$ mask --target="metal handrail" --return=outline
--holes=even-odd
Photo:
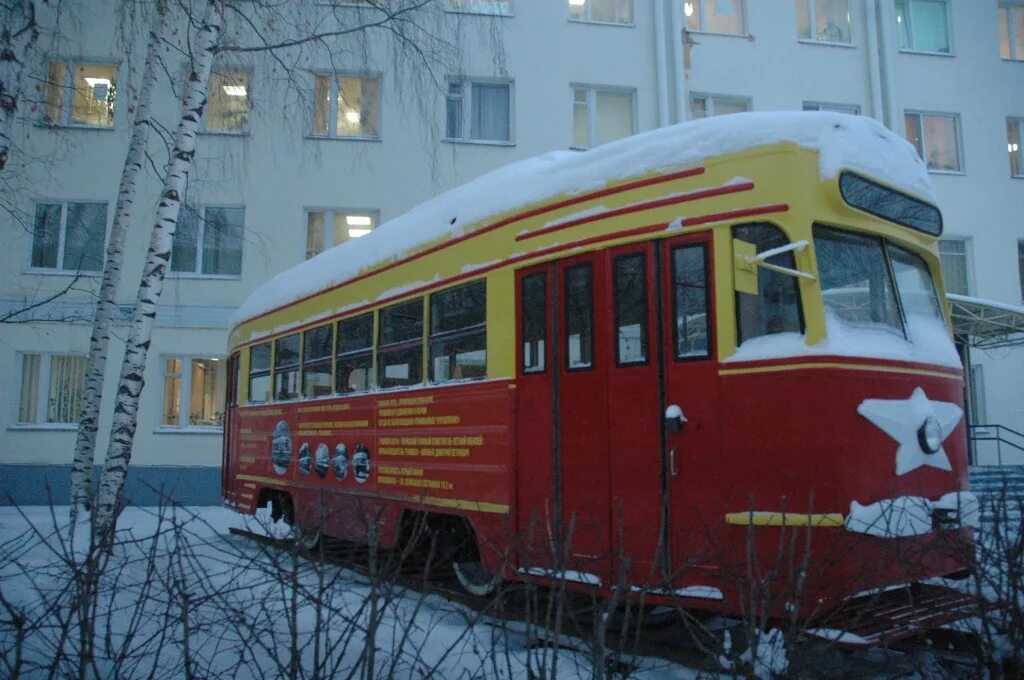
[[[997,465],[1002,466],[1002,448],[1003,444],[1024,453],[1024,434],[1013,429],[999,424],[978,424],[980,425],[969,425],[969,437],[972,443],[983,441],[995,441],[997,448]],[[1004,431],[1020,439],[1020,444],[1010,439],[1003,436]],[[972,463],[977,465],[977,460]],[[983,434],[978,431],[985,431]],[[995,430],[994,435],[991,431]]]

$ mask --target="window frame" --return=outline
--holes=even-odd
[[[595,287],[594,266],[589,260],[566,266],[561,273],[561,304],[562,308],[561,331],[563,335],[564,368],[566,372],[580,372],[594,370],[598,360],[597,349],[598,335],[596,326],[595,299]],[[585,363],[572,364],[570,358],[572,354],[570,345],[571,337],[570,333],[572,309],[569,303],[571,294],[570,285],[570,274],[578,271],[586,272],[586,280],[589,296],[587,308],[588,316],[589,361]],[[583,343],[581,342],[580,356],[583,357]]]
[[[632,20],[628,22],[616,21],[606,21],[592,18],[591,0],[583,0],[584,16],[579,18],[572,16],[572,11],[570,7],[572,4],[572,0],[568,0],[567,7],[569,13],[568,17],[568,21],[575,23],[594,24],[605,26],[632,27],[636,27],[636,3],[632,0],[612,0],[617,3],[622,2],[627,3],[630,7],[630,13]]]
[[[222,433],[225,414],[224,408],[228,394],[228,364],[227,357],[222,355],[169,353],[160,355],[162,384],[161,397],[161,407],[158,414],[157,433],[193,433],[216,434]],[[194,425],[187,422],[191,404],[192,362],[195,360],[211,360],[217,362],[219,371],[223,377],[218,379],[223,381],[223,398],[219,404],[221,425]],[[182,368],[179,378],[179,402],[178,425],[166,424],[164,420],[166,401],[166,381],[168,377],[167,360],[180,360]]]
[[[376,351],[377,314],[375,310],[365,312],[349,317],[338,320],[335,326],[333,358],[334,381],[332,387],[333,393],[341,395],[356,394],[363,394],[375,390],[377,386],[377,380],[375,363]],[[351,389],[341,390],[338,386],[338,381],[341,377],[339,366],[343,359],[357,359],[369,357],[367,368],[366,385],[365,389]],[[370,320],[370,329],[369,342],[367,346],[342,352],[340,346],[343,340],[342,326],[365,318],[368,316]]]
[[[966,175],[966,166],[964,152],[963,136],[960,115],[956,113],[928,111],[905,109],[904,114],[904,129],[906,129],[906,121],[909,116],[916,116],[918,129],[920,130],[921,148],[918,155],[925,164],[927,172],[939,174],[960,175]],[[933,167],[928,162],[928,146],[925,132],[924,117],[949,119],[953,121],[956,139],[959,167],[955,169],[948,169]],[[908,139],[912,146],[916,146],[912,140]]]
[[[248,67],[235,67],[222,64],[214,66],[210,75],[211,81],[215,74],[219,75],[229,72],[247,75],[246,88],[247,92],[245,96],[247,113],[245,126],[243,130],[233,130],[211,129],[208,126],[210,111],[209,98],[203,113],[199,132],[204,135],[238,137],[244,137],[251,134],[250,126],[251,122],[249,115],[253,109],[252,91],[253,69]]]
[[[429,314],[427,345],[427,382],[432,385],[436,385],[465,380],[482,380],[487,378],[487,320],[488,300],[486,278],[481,278],[433,292],[428,296],[427,307]],[[436,350],[438,346],[442,347],[449,341],[475,337],[480,335],[483,341],[484,371],[483,376],[459,377],[452,376],[439,380],[435,374],[435,359],[446,355]],[[448,295],[458,295],[464,291],[468,291],[472,287],[480,287],[482,294],[482,321],[471,325],[437,331],[436,326],[439,315],[435,313],[435,301],[440,297]]]
[[[292,402],[302,398],[302,387],[301,382],[303,362],[303,334],[300,330],[273,337],[272,342],[271,383],[270,402]],[[295,373],[295,393],[282,397],[278,397],[278,380],[279,374]],[[290,341],[292,338],[296,338],[297,349],[295,363],[283,363],[280,358],[281,353],[279,349],[281,344],[286,341]]]
[[[638,134],[638,104],[637,89],[633,87],[621,86],[598,85],[579,83],[570,83],[570,89],[572,93],[573,127],[572,142],[569,148],[573,150],[585,150],[631,136]],[[632,131],[629,135],[601,142],[595,142],[598,117],[597,101],[599,93],[628,94],[631,100]],[[578,146],[575,142],[575,113],[577,106],[582,103],[576,100],[576,93],[582,91],[586,92],[587,100],[585,104],[587,108],[587,146]]]
[[[468,76],[449,76],[447,80],[448,89],[445,94],[445,119],[443,142],[449,143],[494,146],[515,146],[515,80],[510,78],[499,78]],[[503,85],[507,87],[508,93],[508,140],[496,140],[472,138],[472,119],[473,97],[472,92],[474,84],[489,85]],[[461,115],[460,124],[462,135],[458,137],[449,136],[448,122],[449,116],[449,105],[454,96],[451,90],[451,86],[457,83],[461,86],[458,98],[461,103]]]
[[[1018,11],[1024,17],[1024,3],[1019,1],[1010,2],[1002,0],[997,4],[997,29],[999,32],[1000,42],[1002,35],[1002,19],[1005,13],[1006,21],[1006,26],[1007,44],[1009,51],[1009,55],[1004,57],[1000,51],[1000,58],[1004,61],[1024,61],[1024,51],[1021,52],[1019,56],[1014,56],[1016,45],[1016,39],[1013,14]]]
[[[37,215],[33,214],[32,229],[31,237],[28,241],[28,250],[23,273],[47,275],[93,277],[102,276],[106,261],[106,249],[111,217],[109,213],[109,205],[107,201],[91,200],[38,199],[32,203],[34,213],[40,205],[60,205],[61,211],[60,230],[56,246],[57,252],[57,264],[53,267],[48,267],[33,265],[33,253],[35,244]],[[67,242],[67,221],[70,205],[96,205],[103,206],[104,212],[104,219],[103,230],[104,236],[100,251],[98,268],[89,270],[73,269],[64,268],[65,247]]]
[[[244,247],[245,239],[246,207],[241,204],[201,203],[197,205],[188,205],[183,203],[181,208],[187,208],[196,212],[200,215],[196,238],[195,269],[186,271],[173,269],[173,255],[168,262],[167,276],[174,278],[187,279],[241,280],[244,266],[245,251]],[[206,212],[207,208],[222,209],[237,209],[242,211],[239,268],[239,274],[223,274],[203,273],[203,246],[205,234]],[[176,228],[175,235],[181,232]],[[181,212],[179,211],[179,222],[181,218]],[[173,254],[173,240],[172,242],[172,256]]]
[[[490,3],[486,0],[448,0],[445,4],[445,11],[454,14],[478,15],[492,17],[510,17],[514,16],[514,4],[513,0],[490,0]],[[465,7],[468,5],[473,5],[480,2],[504,6],[503,8],[499,7],[496,11],[476,10]],[[451,6],[457,2],[463,2],[463,8],[458,8]]]
[[[940,270],[945,288],[947,293],[951,292],[971,297],[975,288],[973,258],[973,243],[970,237],[951,235],[943,235],[938,241],[938,256]],[[957,257],[963,257],[964,282],[966,290],[959,293],[949,290],[948,283],[950,279],[942,265],[944,257],[948,258]],[[943,244],[954,244],[962,244],[962,252],[943,251]]]
[[[685,12],[687,2],[683,1],[683,26],[685,32],[704,34],[709,35],[739,37],[749,37],[748,14],[746,10],[746,0],[732,0],[741,6],[743,15],[741,32],[735,33],[725,33],[707,30],[707,9],[706,0],[690,0],[699,3],[699,16],[700,28],[690,28],[688,17]]]
[[[303,330],[300,338],[301,350],[301,355],[299,381],[299,399],[318,399],[333,396],[335,386],[335,350],[337,327],[337,323],[329,322]],[[329,369],[328,389],[326,393],[313,395],[307,394],[307,373],[310,369],[323,368],[326,365]],[[314,358],[309,358],[309,350],[307,339],[312,332],[325,330],[329,331],[328,351],[326,355]]]
[[[425,348],[425,337],[427,329],[427,296],[419,296],[414,298],[395,302],[378,309],[375,341],[374,345],[376,370],[375,383],[376,389],[383,390],[416,389],[426,384],[427,371],[424,370]],[[404,306],[411,306],[411,302],[419,305],[419,317],[420,333],[418,338],[407,338],[384,343],[383,338],[386,329],[385,322],[385,312]],[[419,380],[405,384],[393,385],[386,385],[383,373],[387,368],[381,358],[391,354],[397,354],[414,348],[418,349],[418,362]],[[411,361],[408,365],[415,365]]]
[[[246,404],[264,404],[272,402],[273,390],[273,384],[274,344],[272,338],[268,340],[250,345],[248,348],[248,356],[246,382]],[[253,378],[261,378],[266,377],[268,381],[268,385],[266,395],[267,398],[262,400],[253,400],[253,393],[252,388]],[[255,348],[267,346],[267,367],[254,370],[253,365],[253,356]]]
[[[519,309],[519,320],[522,337],[521,357],[519,361],[520,370],[523,375],[539,375],[547,372],[548,362],[548,336],[549,278],[547,270],[539,270],[523,276],[518,283]],[[539,305],[527,306],[527,281],[535,281],[539,279],[540,283],[540,294]],[[537,330],[536,321],[539,321],[539,338],[527,338],[526,333],[528,327]],[[530,346],[537,356],[530,355],[536,360],[533,364],[527,365],[526,346]]]
[[[737,350],[747,340],[754,339],[779,332],[796,332],[805,336],[807,332],[807,323],[803,293],[796,278],[783,275],[764,268],[758,268],[756,274],[758,278],[758,292],[756,296],[736,290],[733,293],[733,322],[735,326],[735,340]],[[797,331],[783,330],[756,334],[749,337],[744,337],[741,315],[744,312],[741,295],[749,295],[760,299],[765,289],[765,282],[760,276],[783,276],[779,281],[785,280],[789,282],[792,294],[795,300],[797,315]],[[732,240],[744,240],[737,235],[737,230],[760,227],[770,227],[783,237],[785,243],[764,250],[769,250],[794,243],[791,237],[777,222],[767,221],[757,221],[732,224],[728,230]],[[767,258],[767,262],[796,270],[795,257],[792,250]],[[770,262],[775,258],[782,258],[782,262]],[[766,251],[758,250],[758,253]]]
[[[1020,179],[1024,179],[1024,117],[1009,116],[1006,120],[1007,124],[1007,140],[1008,158],[1010,165],[1010,174],[1011,178]],[[1016,139],[1013,138],[1011,129],[1012,125],[1016,127]],[[1016,157],[1016,164],[1013,162]]]
[[[38,122],[44,127],[92,130],[114,130],[117,126],[117,84],[121,79],[121,63],[117,60],[106,61],[102,59],[59,57],[52,59],[48,59],[43,63],[44,73],[43,77],[42,100]],[[74,72],[76,67],[85,65],[113,67],[116,73],[114,85],[114,101],[110,125],[98,125],[83,123],[75,123],[71,120],[74,95]],[[61,86],[62,94],[60,108],[60,120],[55,122],[48,119],[48,91],[51,84],[49,77],[50,64],[65,64],[64,82]]]
[[[383,73],[377,72],[342,71],[316,70],[311,72],[313,82],[310,99],[312,106],[310,111],[311,117],[308,121],[310,125],[307,135],[307,139],[375,142],[380,142],[383,138],[384,117],[383,106],[384,78]],[[357,78],[363,80],[377,80],[377,130],[376,134],[343,135],[338,133],[337,126],[340,87],[339,78]],[[330,77],[331,88],[328,97],[329,101],[327,115],[327,134],[316,132],[313,128],[316,115],[316,78],[324,76]]]
[[[85,391],[87,363],[87,355],[73,352],[31,351],[19,351],[15,354],[20,360],[18,364],[18,399],[11,399],[14,412],[9,429],[16,430],[45,430],[74,431],[78,429],[80,413],[76,411],[74,420],[65,422],[50,422],[46,420],[50,398],[50,383],[53,357],[78,357],[86,360],[83,366],[82,391],[77,399],[80,403]],[[30,356],[38,356],[38,377],[34,408],[37,419],[31,421],[21,421],[22,393],[24,389],[24,360]]]
[[[825,40],[819,39],[815,37],[816,33],[816,4],[815,0],[797,0],[798,3],[803,3],[807,8],[807,14],[811,37],[804,37],[799,35],[799,23],[797,27],[798,42],[806,44],[810,44],[843,47],[856,47],[854,40],[852,13],[850,9],[850,4],[849,0],[845,0],[847,16],[849,20],[847,27],[850,37],[849,41]]]
[[[648,253],[644,250],[622,253],[612,257],[611,266],[612,313],[613,318],[615,367],[626,368],[648,365],[651,359],[651,349],[650,306],[648,279]],[[642,354],[639,359],[625,360],[622,355],[622,334],[624,313],[627,308],[620,294],[621,289],[619,285],[620,265],[629,261],[638,259],[640,263],[640,300],[642,304],[640,320],[640,329],[639,348]]]
[[[689,120],[697,120],[705,118],[711,118],[717,115],[729,115],[727,114],[716,114],[714,111],[716,101],[727,101],[747,104],[744,112],[749,112],[753,111],[753,102],[752,97],[747,97],[735,95],[724,95],[701,92],[691,92],[689,99]],[[694,115],[694,103],[698,100],[704,100],[705,104],[705,115],[700,117]]]
[[[896,28],[897,36],[897,47],[899,52],[912,54],[949,57],[955,56],[955,48],[953,36],[951,10],[952,4],[947,0],[895,0],[907,3],[907,18],[908,24],[907,33],[910,46],[904,47],[899,45],[901,30],[898,25]],[[941,2],[945,7],[946,31],[946,38],[949,48],[947,52],[918,49],[913,46],[914,38],[912,12],[911,8],[915,2],[923,2]],[[899,17],[897,12],[897,22]]]
[[[715,335],[714,312],[712,308],[711,291],[711,264],[709,256],[709,244],[703,241],[673,244],[668,250],[669,283],[672,302],[672,319],[674,327],[671,332],[673,361],[678,362],[704,361],[714,358],[715,352]],[[678,351],[679,343],[679,330],[678,326],[679,308],[677,290],[678,286],[677,271],[675,265],[675,256],[677,252],[689,249],[700,250],[703,261],[703,277],[706,347],[704,355],[688,354],[680,355]]]
[[[830,103],[814,101],[804,101],[802,104],[802,110],[806,112],[822,112],[839,113],[858,116],[862,115],[860,106],[855,104],[846,104]]]
[[[337,245],[368,235],[354,236],[349,235],[345,240],[334,244],[334,221],[336,214],[345,217],[368,217],[372,220],[368,231],[374,231],[380,224],[380,211],[376,209],[322,208],[317,207],[304,208],[306,229],[305,234],[305,260],[310,259]],[[321,235],[324,248],[311,256],[309,239],[310,227],[309,221],[311,214],[324,213],[323,233]]]

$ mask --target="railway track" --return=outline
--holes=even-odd
[[[528,644],[534,648],[555,647],[591,655],[602,616],[609,622],[604,633],[605,662],[613,677],[627,677],[639,658],[656,658],[713,674],[723,670],[717,658],[727,631],[734,643],[743,646],[743,621],[668,608],[618,609],[609,618],[607,603],[595,597],[530,583],[506,583],[494,596],[482,597],[463,591],[450,565],[435,563],[428,555],[412,550],[382,549],[373,554],[369,547],[326,536],[315,550],[299,550],[293,539],[277,538],[235,527],[229,533],[275,550],[296,552],[305,558],[325,563],[426,595],[436,595],[475,612],[481,625],[499,625],[505,621],[528,635]],[[918,678],[922,662],[943,673],[943,677],[975,677],[978,670],[976,651],[981,647],[977,635],[943,629],[891,645],[854,651],[844,650],[812,638],[799,640],[799,666],[817,678]],[[560,597],[562,609],[557,633],[549,624],[555,620]]]

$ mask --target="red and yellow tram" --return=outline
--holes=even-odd
[[[403,524],[418,518],[462,539],[453,558],[465,586],[484,593],[495,579],[560,578],[579,588],[625,588],[654,602],[680,601],[687,607],[738,612],[751,563],[777,567],[785,549],[791,569],[779,570],[780,584],[799,582],[799,598],[783,594],[769,606],[773,614],[812,614],[860,592],[954,573],[968,565],[976,503],[968,491],[961,368],[952,340],[936,251],[942,224],[924,168],[909,145],[871,120],[831,114],[746,114],[683,124],[577,154],[554,154],[494,172],[270,280],[242,307],[232,331],[223,477],[224,503],[245,514],[271,503],[306,531],[363,541],[371,529],[383,547],[399,541]]]

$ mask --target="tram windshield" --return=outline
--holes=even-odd
[[[920,323],[944,322],[931,275],[924,261],[911,251],[895,246],[881,238],[857,234],[815,224],[814,241],[827,320],[847,326],[885,330],[910,338],[913,334],[913,328]]]

